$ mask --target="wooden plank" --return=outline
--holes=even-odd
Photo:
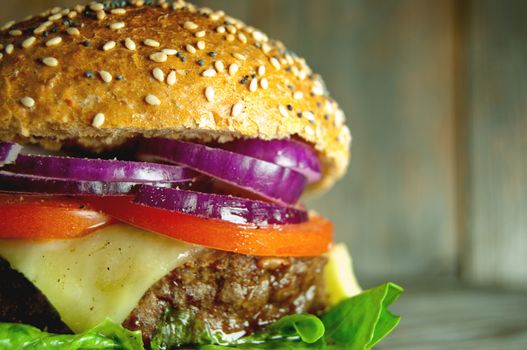
[[[469,251],[464,271],[467,279],[480,284],[495,284],[512,287],[527,287],[527,136],[527,29],[527,1],[498,1],[484,0],[473,3],[470,9],[468,27],[468,109],[470,118],[469,161],[471,180],[470,186]]]
[[[381,350],[442,350],[446,349],[467,350],[477,349],[482,350],[520,350],[527,349],[527,297],[526,293],[513,293],[494,290],[483,290],[437,285],[437,289],[433,289],[434,282],[427,285],[415,288],[407,288],[407,291],[392,308],[394,313],[402,315],[402,320],[398,328],[384,341],[377,348]]]

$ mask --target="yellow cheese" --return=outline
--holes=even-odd
[[[0,256],[7,260],[14,269],[25,275],[48,299],[58,312],[64,322],[75,332],[81,332],[91,328],[108,317],[118,323],[122,323],[133,309],[146,291],[157,281],[169,272],[196,254],[201,248],[122,224],[107,227],[80,239],[47,241],[11,240],[0,240]]]
[[[335,244],[328,254],[328,262],[324,270],[324,276],[330,305],[334,305],[346,298],[348,298],[358,294],[362,291],[353,272],[352,261],[351,257],[345,244]]]

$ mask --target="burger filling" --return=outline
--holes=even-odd
[[[308,212],[298,201],[306,186],[321,179],[321,168],[316,152],[307,144],[293,140],[241,140],[223,144],[206,144],[158,138],[137,140],[99,159],[70,151],[60,155],[43,155],[12,143],[0,143],[0,268],[0,299],[0,344],[8,349],[38,349],[53,344],[53,349],[174,349],[190,345],[204,349],[233,348],[302,348],[369,349],[393,329],[400,320],[386,309],[403,290],[390,283],[362,292],[353,277],[349,255],[343,246],[333,244],[331,222],[313,212]]]

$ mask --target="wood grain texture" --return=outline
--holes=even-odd
[[[504,1],[485,0],[472,2],[467,28],[469,41],[467,46],[468,98],[467,102],[470,121],[469,146],[471,176],[468,257],[464,272],[467,278],[477,283],[527,287],[527,65],[527,2],[510,0]]]
[[[375,349],[382,350],[443,350],[447,349],[464,350],[527,350],[527,295],[523,293],[512,293],[495,290],[473,289],[447,284],[429,283],[407,289],[392,310],[396,314],[402,315],[402,320],[397,330],[384,341]]]

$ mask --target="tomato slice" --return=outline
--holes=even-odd
[[[82,236],[111,223],[112,217],[94,210],[88,203],[81,200],[41,196],[0,195],[0,238],[21,239],[57,239],[72,238]]]
[[[313,215],[307,223],[261,227],[236,224],[215,219],[208,219],[186,214],[149,207],[132,203],[130,197],[91,197],[90,204],[117,219],[135,226],[190,243],[226,251],[259,256],[319,256],[328,251],[332,243],[332,224],[322,217]]]

